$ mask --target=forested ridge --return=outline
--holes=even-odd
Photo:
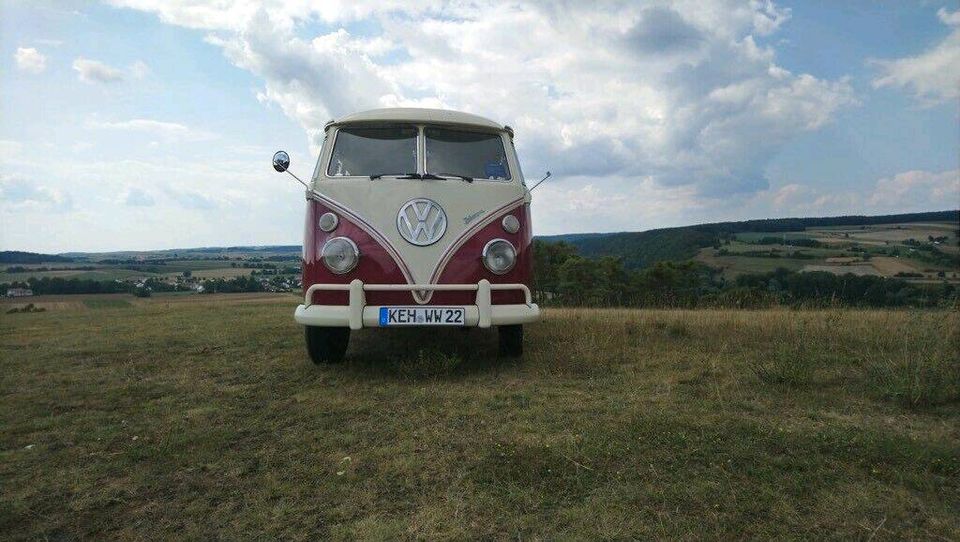
[[[62,256],[20,251],[0,251],[0,263],[5,264],[33,264],[57,262],[74,262],[74,259]]]

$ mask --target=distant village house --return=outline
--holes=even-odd
[[[23,297],[32,296],[33,294],[32,290],[27,288],[8,288],[6,294],[7,297]]]

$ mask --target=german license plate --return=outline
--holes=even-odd
[[[380,307],[379,322],[380,327],[397,326],[463,326],[465,322],[465,307],[434,307]]]

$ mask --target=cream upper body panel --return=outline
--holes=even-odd
[[[504,127],[478,116],[449,111],[416,109],[388,109],[371,111],[348,116],[330,123],[312,182],[313,190],[359,217],[390,243],[409,270],[413,283],[428,283],[436,281],[443,260],[463,239],[463,235],[509,209],[530,202],[530,195],[525,185],[509,132]],[[499,134],[502,139],[511,176],[511,180],[492,180],[478,179],[471,183],[455,178],[436,180],[400,179],[393,175],[373,180],[366,176],[327,176],[327,168],[338,129],[342,126],[378,122],[401,122],[420,126],[438,124],[483,130]],[[418,198],[428,199],[440,205],[446,215],[446,231],[438,240],[426,246],[418,246],[407,241],[398,229],[398,213],[407,202]],[[418,172],[423,173],[422,159],[418,165]]]
[[[498,131],[503,130],[505,127],[493,121],[477,115],[454,111],[437,109],[417,108],[385,108],[365,111],[352,114],[330,121],[327,127],[358,123],[381,122],[392,122],[416,124],[430,124],[453,125],[491,129]]]

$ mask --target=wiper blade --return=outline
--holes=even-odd
[[[439,178],[448,177],[454,177],[459,178],[469,183],[473,183],[474,179],[473,177],[457,174],[449,173],[439,173]]]
[[[400,174],[388,173],[383,173],[379,174],[374,174],[369,176],[370,180],[375,180],[383,178],[385,176],[392,176],[396,175],[400,179],[421,179],[421,175],[417,173],[404,173]]]

